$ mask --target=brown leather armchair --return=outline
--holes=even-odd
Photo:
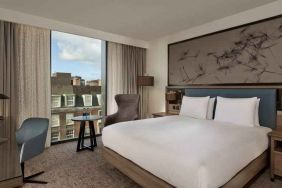
[[[107,126],[116,123],[126,121],[137,120],[139,117],[139,106],[140,96],[136,94],[119,94],[115,96],[115,99],[118,107],[118,111],[115,113],[106,117],[105,120],[105,126]]]

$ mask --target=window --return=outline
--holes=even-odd
[[[60,136],[59,127],[54,127],[56,128],[52,127],[51,130],[51,142],[56,142],[60,140]]]
[[[85,95],[87,94],[83,95],[82,94],[84,106],[92,106],[92,95]]]
[[[89,126],[86,126],[85,129],[85,136],[89,136],[90,135],[90,131]]]
[[[78,132],[80,128],[80,122],[75,122],[71,120],[73,117],[82,115],[86,107],[88,112],[94,115],[97,115],[97,111],[104,108],[103,104],[98,106],[100,104],[92,94],[95,94],[100,97],[102,92],[105,92],[106,82],[101,80],[106,80],[106,42],[97,39],[70,34],[56,31],[51,31],[51,88],[52,102],[51,109],[52,119],[50,124],[52,124],[52,143],[79,137],[78,136]],[[85,134],[89,136],[89,129],[87,125]]]
[[[102,116],[102,110],[98,110],[97,114],[98,116]]]
[[[54,127],[59,127],[60,125],[60,118],[59,114],[52,114],[51,119],[51,126]]]
[[[75,105],[75,95],[73,94],[64,94],[65,104],[65,106],[70,107],[74,107]]]
[[[61,96],[59,95],[52,95],[51,104],[52,102],[52,108],[57,108],[61,107]]]
[[[66,125],[72,125],[75,123],[71,120],[74,116],[74,114],[73,113],[67,113],[66,116]]]
[[[68,129],[70,130],[66,130],[66,139],[69,139],[74,138],[74,130],[72,129]]]

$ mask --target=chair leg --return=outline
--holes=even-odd
[[[23,179],[23,183],[31,183],[42,184],[46,184],[49,182],[35,180],[27,179]]]
[[[31,175],[27,177],[23,177],[26,179],[30,179],[34,177],[38,176],[44,173],[44,171],[40,171],[42,172],[39,172],[35,174]]]
[[[21,163],[21,167],[23,178],[23,183],[32,183],[43,184],[47,184],[48,182],[36,180],[32,180],[30,179],[38,176],[44,173],[44,171],[39,172],[35,174],[31,175],[27,177],[25,177],[24,172],[24,163],[25,162]]]

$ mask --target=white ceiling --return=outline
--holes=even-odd
[[[22,12],[55,20],[113,33],[144,40],[150,40],[170,34],[218,19],[266,4],[276,0],[0,0],[0,7]]]

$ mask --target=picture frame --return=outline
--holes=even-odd
[[[282,15],[278,15],[273,17],[214,32],[177,42],[168,44],[168,86],[236,86],[240,85],[251,86],[263,86],[261,85],[273,86],[282,84],[282,52],[282,26]],[[221,78],[216,78],[219,74]],[[277,55],[276,59],[272,57]]]

